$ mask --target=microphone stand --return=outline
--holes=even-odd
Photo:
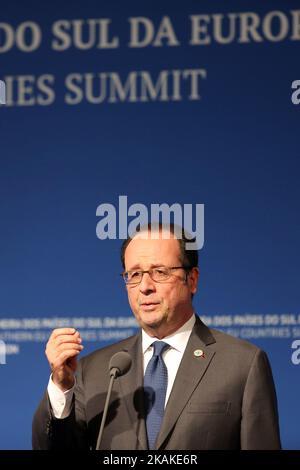
[[[101,424],[99,432],[96,446],[96,450],[99,450],[104,430],[105,423],[109,404],[110,399],[114,381],[118,374],[120,372],[118,368],[115,367],[111,369],[110,374],[110,380],[107,394],[103,413],[102,418]]]

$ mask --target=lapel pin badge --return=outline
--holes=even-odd
[[[200,357],[205,358],[204,351],[200,349],[196,349],[194,352],[194,356],[196,357]]]

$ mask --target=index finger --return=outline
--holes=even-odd
[[[60,328],[53,330],[53,331],[51,335],[53,339],[54,339],[61,335],[72,335],[76,333],[76,329],[74,328]]]

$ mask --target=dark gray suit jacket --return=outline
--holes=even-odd
[[[197,318],[177,374],[165,411],[163,422],[157,442],[157,449],[164,450],[241,449],[280,449],[280,443],[276,396],[270,367],[266,354],[254,345],[208,328]],[[70,417],[60,420],[52,416],[50,404],[46,393],[35,414],[33,422],[33,449],[73,449],[82,450],[95,448],[109,380],[108,373],[108,364],[112,354],[123,350],[128,351],[132,358],[132,367],[127,374],[116,379],[114,386],[102,442],[101,449],[112,450],[132,450],[147,449],[147,440],[144,416],[143,391],[143,378],[141,333],[125,340],[97,351],[79,360],[73,408]],[[193,352],[198,349],[204,350],[204,356],[196,357]]]

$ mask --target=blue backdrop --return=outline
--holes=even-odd
[[[292,82],[299,78],[300,11],[298,2],[260,1],[146,1],[86,0],[71,5],[57,1],[45,2],[12,0],[0,9],[0,79],[6,81],[7,103],[0,106],[0,337],[6,344],[6,364],[0,365],[1,391],[0,448],[5,449],[30,449],[32,414],[48,382],[49,370],[44,353],[46,339],[53,327],[75,325],[84,334],[85,353],[133,333],[135,327],[120,276],[119,240],[101,240],[96,236],[97,208],[102,203],[118,205],[119,195],[126,195],[129,203],[205,204],[205,244],[200,253],[200,287],[194,301],[196,310],[208,324],[254,342],[266,350],[271,360],[278,396],[283,448],[300,449],[298,399],[299,395],[300,329],[299,294],[300,231],[299,140],[300,107],[292,101]]]

